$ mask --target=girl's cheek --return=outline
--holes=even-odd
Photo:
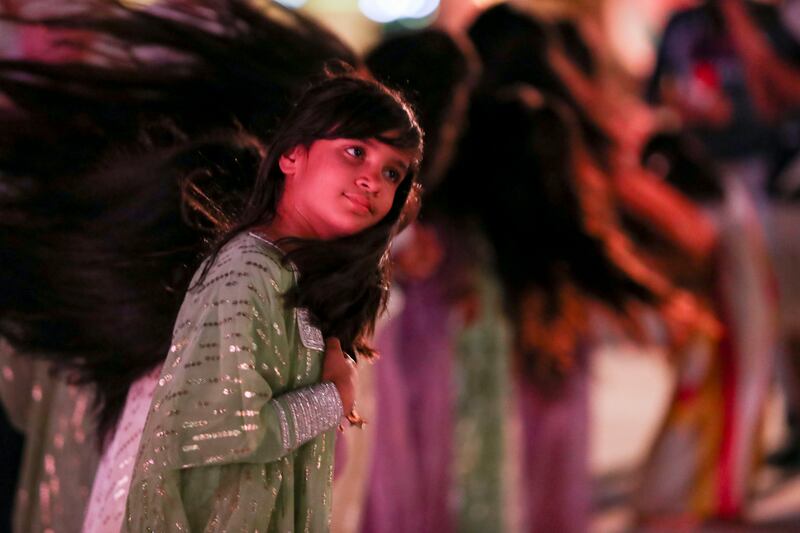
[[[383,200],[379,209],[380,213],[375,213],[378,215],[377,218],[379,220],[383,218],[389,211],[391,207],[394,197],[394,193],[387,195],[386,199]]]

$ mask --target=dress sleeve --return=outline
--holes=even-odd
[[[291,451],[336,425],[342,417],[342,405],[334,384],[321,383],[292,390],[291,376],[297,371],[299,342],[294,312],[285,310],[280,296],[294,282],[291,273],[263,254],[239,250],[232,257],[221,255],[201,286],[195,288],[187,294],[173,332],[173,342],[158,381],[142,438],[127,503],[125,531],[139,531],[141,527],[175,528],[177,524],[194,526],[205,522],[205,510],[197,507],[195,501],[184,501],[187,491],[204,494],[222,490],[220,483],[236,485],[252,478],[251,466],[277,464]],[[265,500],[259,507],[266,512],[270,507]]]
[[[215,464],[274,461],[338,423],[342,414],[341,402],[333,383],[322,383],[289,392],[289,375],[296,357],[290,350],[296,333],[290,313],[284,310],[279,289],[281,284],[286,285],[284,271],[270,259],[244,261],[242,267],[210,271],[204,285],[188,295],[181,314],[189,317],[177,323],[170,352],[159,380],[142,442],[150,441],[150,446],[142,446],[142,456],[149,456],[143,467],[153,464],[175,469]]]

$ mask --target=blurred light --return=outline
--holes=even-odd
[[[605,25],[612,51],[621,65],[630,73],[639,76],[646,76],[648,72],[652,70],[655,60],[654,41],[652,19],[655,8],[665,3],[657,0],[610,0],[604,4]]]
[[[479,8],[484,9],[482,8],[487,8],[495,4],[501,3],[501,2],[505,0],[472,0],[473,4]]]
[[[121,0],[121,4],[126,7],[133,9],[142,9],[146,8],[155,3],[156,0]]]
[[[426,17],[430,15],[438,8],[440,1],[438,0],[422,0],[421,5],[413,15],[406,18],[422,18]]]
[[[298,8],[304,5],[308,0],[274,0],[278,3],[286,7],[293,8]]]
[[[359,8],[366,17],[376,22],[382,23],[386,23],[401,19],[417,19],[426,17],[435,11],[439,5],[439,0],[359,0]]]

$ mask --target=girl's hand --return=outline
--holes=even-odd
[[[355,397],[358,381],[358,374],[355,362],[344,353],[341,347],[339,339],[333,337],[326,339],[326,349],[323,364],[322,380],[332,382],[336,387],[342,402],[344,413],[347,415],[353,411],[355,406]]]

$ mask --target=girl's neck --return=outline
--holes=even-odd
[[[274,243],[285,238],[318,239],[319,237],[312,229],[305,219],[299,216],[286,216],[286,213],[279,209],[272,221],[267,224],[257,226],[254,230]]]

